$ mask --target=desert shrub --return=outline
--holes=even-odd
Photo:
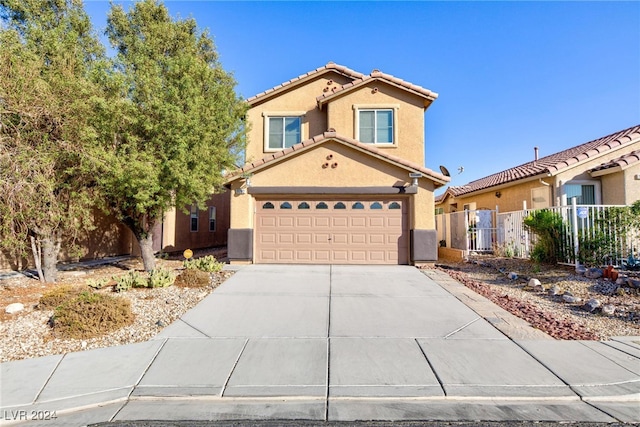
[[[223,263],[217,261],[215,257],[211,255],[208,255],[197,259],[187,260],[184,263],[184,267],[187,269],[197,269],[206,272],[217,272],[221,271],[224,265]]]
[[[135,271],[131,270],[127,274],[117,277],[113,277],[116,283],[114,290],[117,292],[121,292],[126,291],[134,287],[146,287],[148,283],[147,279],[142,276],[141,274]]]
[[[562,217],[558,214],[549,210],[541,209],[530,213],[523,221],[526,228],[535,234],[537,238],[533,249],[531,253],[531,258],[534,262],[553,263],[557,262],[561,253],[560,249],[563,224]]]
[[[61,304],[55,309],[51,323],[56,337],[67,339],[85,339],[100,336],[111,332],[131,324],[135,318],[129,301],[123,298],[118,298],[107,294],[85,291]]]
[[[163,269],[156,269],[150,272],[147,286],[151,288],[166,287],[170,286],[174,283],[175,279],[174,275],[171,271]]]
[[[43,294],[39,301],[37,308],[43,310],[52,309],[58,306],[64,302],[77,296],[83,292],[82,287],[64,284],[51,289]]]
[[[209,285],[211,280],[210,274],[206,272],[196,269],[188,269],[183,270],[181,274],[176,277],[175,281],[175,285],[181,287],[204,287]]]

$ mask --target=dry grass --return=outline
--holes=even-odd
[[[211,281],[211,275],[208,273],[200,270],[194,269],[184,269],[182,273],[177,276],[174,283],[175,286],[184,287],[196,288],[208,286]]]
[[[38,303],[37,308],[41,310],[45,310],[54,309],[63,303],[76,297],[86,290],[86,288],[82,286],[66,284],[62,284],[47,291],[43,294]]]
[[[52,319],[53,334],[56,338],[71,339],[86,339],[101,336],[133,323],[134,317],[129,300],[91,291],[85,291],[68,299],[57,306]]]

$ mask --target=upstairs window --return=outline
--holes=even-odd
[[[358,111],[359,131],[359,141],[364,143],[383,144],[394,144],[394,110],[390,109],[364,109]]]
[[[290,147],[301,142],[301,117],[269,117],[267,121],[268,128],[266,133],[268,137],[267,146],[268,150],[278,150]]]

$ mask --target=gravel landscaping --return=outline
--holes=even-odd
[[[599,278],[588,278],[575,272],[574,268],[563,266],[538,266],[526,260],[480,256],[463,263],[438,263],[435,268],[440,268],[460,282],[555,338],[592,340],[605,339],[614,336],[640,336],[640,289],[625,284],[619,285],[609,279]],[[136,288],[120,293],[113,292],[111,285],[99,291],[129,300],[135,316],[133,324],[103,336],[87,339],[61,339],[55,336],[48,323],[54,311],[37,309],[38,300],[45,292],[61,284],[85,285],[90,281],[122,275],[131,270],[142,270],[142,265],[139,259],[131,258],[113,264],[62,271],[58,284],[45,284],[23,276],[0,281],[0,331],[2,338],[0,345],[0,358],[1,362],[132,343],[148,340],[199,302],[234,273],[229,271],[212,273],[209,286],[198,288],[171,286],[164,288]],[[183,268],[180,260],[158,260],[159,267],[179,272]],[[3,309],[13,303],[21,303],[25,308],[11,315]],[[537,279],[540,283],[532,287],[530,279]],[[597,305],[588,305],[596,299]],[[632,279],[638,273],[631,273]]]
[[[55,284],[43,284],[36,280],[24,277],[0,280],[0,333],[2,337],[0,344],[0,362],[120,345],[145,341],[151,338],[198,303],[234,273],[230,271],[222,271],[218,273],[211,273],[211,280],[208,286],[197,288],[173,286],[162,288],[136,288],[120,293],[113,292],[111,285],[98,291],[129,300],[135,317],[133,324],[103,336],[87,339],[61,339],[56,337],[48,324],[54,310],[38,310],[37,306],[39,299],[45,292],[62,284],[77,285],[81,286],[89,281],[123,275],[130,270],[142,270],[142,264],[140,260],[134,258],[114,264],[70,271],[59,272],[59,282]],[[178,272],[182,270],[182,261],[158,260],[158,267]],[[4,308],[13,303],[22,303],[25,309],[13,314],[7,314]]]
[[[464,263],[446,263],[436,264],[436,268],[440,268],[454,278],[513,314],[524,319],[537,328],[558,339],[605,340],[614,336],[640,336],[640,289],[630,285],[627,278],[631,278],[635,284],[639,272],[621,272],[617,282],[607,278],[589,278],[582,274],[577,274],[574,267],[558,265],[537,265],[527,260],[486,256],[477,256]],[[537,279],[538,285],[532,287],[530,279]]]

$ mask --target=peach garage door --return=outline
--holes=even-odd
[[[255,263],[357,264],[408,264],[408,238],[407,199],[360,200],[356,199],[323,199],[307,200],[261,199],[257,201],[256,220],[256,242]]]

